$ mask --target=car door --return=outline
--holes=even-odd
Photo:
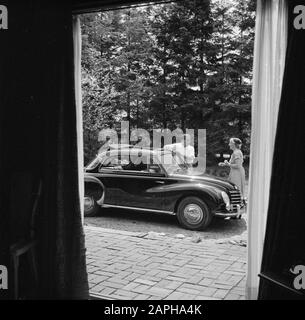
[[[129,178],[129,173],[125,172],[126,176],[123,177],[120,182],[121,182],[123,191],[126,196],[126,200],[125,202],[126,206],[146,209],[161,210],[161,212],[164,208],[164,176],[156,174],[152,174],[148,172],[135,173],[131,173]]]
[[[123,171],[121,154],[119,154],[116,152],[109,152],[103,159],[98,167],[98,171],[97,175],[102,182],[104,186],[104,199],[103,204],[116,205],[122,205],[126,196],[125,195],[123,189],[121,188],[121,184],[120,179],[121,171]]]

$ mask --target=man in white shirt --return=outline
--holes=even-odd
[[[191,144],[192,139],[190,135],[189,134],[185,134],[184,136],[183,134],[182,140],[181,142],[168,145],[165,145],[164,148],[166,150],[170,150],[180,155],[188,165],[192,166],[195,158],[195,152],[194,148]]]

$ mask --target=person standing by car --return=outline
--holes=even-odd
[[[230,173],[228,178],[230,182],[234,183],[239,189],[241,193],[242,198],[245,202],[245,171],[243,165],[243,154],[241,150],[242,141],[240,139],[236,138],[231,138],[229,142],[229,146],[230,148],[233,152],[231,156],[230,161],[225,160],[224,162],[220,162],[218,166],[226,166],[230,167]]]
[[[194,148],[191,144],[192,139],[190,134],[183,134],[181,142],[168,145],[165,145],[164,148],[165,150],[169,150],[178,154],[179,154],[190,167],[193,165],[195,157],[195,152]]]

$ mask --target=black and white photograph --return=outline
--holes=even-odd
[[[304,189],[305,129],[303,113],[305,96],[305,0],[67,0],[0,0],[0,107],[1,176],[0,209],[0,300],[88,300],[106,304],[100,310],[101,316],[143,317],[147,315],[164,316],[213,316],[214,310],[203,311],[205,304],[213,300],[214,309],[226,301],[237,301],[240,306],[250,300],[305,300],[305,212]]]

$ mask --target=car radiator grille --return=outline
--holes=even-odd
[[[237,205],[241,205],[242,201],[240,192],[239,190],[235,190],[233,191],[229,191],[229,194],[231,205],[233,205],[233,210],[237,210]]]

